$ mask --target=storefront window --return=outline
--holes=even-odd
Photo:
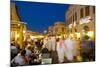
[[[75,21],[77,21],[77,13],[75,13]]]
[[[89,6],[86,6],[85,9],[85,16],[89,16]]]
[[[95,6],[93,6],[93,14],[95,14]]]
[[[73,14],[73,23],[75,21],[74,18],[75,18]]]
[[[81,8],[80,13],[80,18],[83,18],[83,8]]]

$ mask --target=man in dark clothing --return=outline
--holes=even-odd
[[[93,59],[95,55],[95,43],[91,40],[90,40],[89,36],[85,35],[83,40],[82,41],[82,49],[81,53],[82,55],[83,61],[90,61],[91,59],[95,60]]]

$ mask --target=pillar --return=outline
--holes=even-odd
[[[22,23],[19,31],[19,41],[20,47],[22,50],[23,40],[23,26]]]

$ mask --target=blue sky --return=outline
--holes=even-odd
[[[27,26],[28,30],[35,31],[36,32],[43,33],[44,30],[47,30],[48,26],[54,25],[54,23],[58,21],[65,22],[65,14],[69,6],[68,4],[61,4],[51,3],[47,3],[33,2],[18,1],[12,1],[16,4],[17,8],[18,14],[20,17],[21,21],[27,23]]]

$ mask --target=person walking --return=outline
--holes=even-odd
[[[50,36],[48,36],[47,47],[49,51],[50,53],[52,49],[52,41]]]
[[[61,38],[59,39],[57,39],[57,49],[58,59],[59,63],[63,63],[64,61],[64,47],[63,49],[64,44],[64,40]]]
[[[75,50],[74,52],[75,48],[74,50],[75,46],[74,48],[74,43],[72,39],[70,38],[72,37],[69,37],[65,39],[65,47],[66,45],[65,50],[65,55],[68,61],[70,62],[74,60],[74,58],[75,52],[74,54]]]
[[[56,39],[54,35],[52,35],[51,38],[51,47],[52,51],[56,51]]]
[[[51,53],[52,63],[55,64],[59,62],[57,62],[58,60],[57,56],[58,57],[57,55],[56,46],[56,39],[55,35],[51,35]]]

